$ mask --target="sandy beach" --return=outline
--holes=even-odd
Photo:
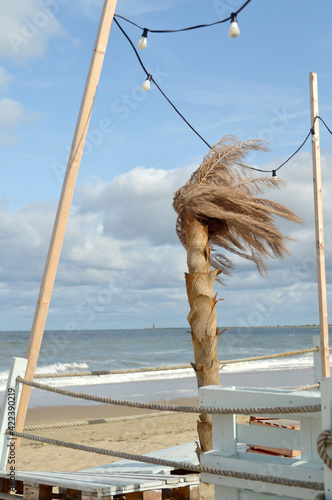
[[[119,451],[125,451],[130,453],[145,454],[165,448],[196,441],[196,425],[197,415],[193,414],[174,413],[169,415],[128,421],[120,421],[102,424],[90,424],[85,426],[43,430],[28,431],[32,434]],[[68,449],[31,441],[23,439],[17,458],[17,470],[54,471],[77,471],[112,462],[119,459],[90,453]],[[143,410],[118,406],[102,405],[44,407],[29,409],[27,418],[26,426],[50,423],[67,422],[100,418],[111,418],[130,415],[148,414],[148,410]],[[200,492],[202,499],[214,499],[213,485],[201,485]],[[170,400],[169,404],[197,405],[197,401],[193,399]]]

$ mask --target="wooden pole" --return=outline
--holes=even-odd
[[[309,73],[310,93],[311,127],[313,128],[318,139],[317,141],[312,140],[313,183],[314,190],[315,223],[316,245],[317,273],[318,281],[319,314],[320,322],[320,345],[322,365],[322,377],[330,377],[329,344],[328,323],[327,302],[326,283],[325,264],[324,243],[323,220],[322,191],[320,151],[319,128],[319,120],[314,118],[319,117],[318,106],[318,98],[317,73]]]
[[[111,26],[116,6],[117,0],[105,0],[94,47],[77,122],[66,171],[52,234],[47,257],[28,345],[27,356],[28,361],[25,378],[29,380],[33,380],[37,363],[48,311],[58,265],[71,205],[82,155],[91,115],[105,54]],[[24,426],[31,388],[24,384],[16,421],[16,431],[21,432]]]

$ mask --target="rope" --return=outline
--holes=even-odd
[[[183,369],[192,369],[192,365],[188,364],[181,364],[183,365],[178,365],[159,367],[136,368],[128,369],[107,370],[99,371],[72,372],[56,373],[36,374],[34,378],[60,378],[65,377],[88,376],[97,375],[95,376],[106,375],[125,374],[164,371]],[[268,355],[234,359],[221,361],[221,365],[220,370],[225,365],[243,362],[252,361],[286,357],[306,353],[314,352],[320,349],[317,347],[305,349]]]
[[[166,371],[180,369],[187,369],[193,367],[189,364],[183,364],[181,365],[159,367],[136,368],[128,369],[122,369],[108,370],[96,371],[74,372],[56,373],[36,374],[34,378],[58,378],[67,377],[86,376],[97,375],[95,376],[106,375],[126,374],[135,373],[154,372],[159,371]]]
[[[98,402],[108,404],[127,406],[131,407],[165,411],[172,411],[186,413],[195,413],[224,414],[241,414],[245,415],[258,414],[278,414],[301,413],[312,413],[321,411],[321,404],[314,405],[287,407],[233,407],[229,408],[189,406],[168,405],[164,404],[134,402],[86,394],[53,387],[24,379],[19,376],[16,379],[17,382],[33,387],[51,392],[68,396],[75,398]]]
[[[328,456],[327,451],[327,447],[332,444],[332,431],[330,430],[325,430],[320,433],[317,439],[317,449],[318,453],[325,465],[331,469],[332,469],[332,461],[330,457]]]
[[[93,419],[77,421],[59,423],[47,424],[33,425],[24,427],[24,431],[30,431],[43,430],[54,429],[67,428],[81,426],[100,424],[121,422],[159,417],[171,415],[171,412],[160,412],[156,413],[137,415],[108,418]]]
[[[242,362],[252,361],[268,359],[279,358],[296,355],[299,354],[308,353],[317,351],[320,349],[317,347],[313,347],[315,348],[310,348],[306,349],[287,352],[283,352],[281,353],[268,355],[243,358],[231,360],[221,361],[222,365],[235,363]]]
[[[318,384],[317,382],[316,384],[304,386],[294,389],[297,391],[304,391],[313,389],[321,387],[320,386],[319,382]]]
[[[170,467],[177,469],[184,469],[192,472],[213,474],[255,481],[261,481],[274,484],[306,488],[316,490],[324,490],[324,484],[320,483],[282,478],[278,477],[227,470],[219,468],[173,461],[158,458],[120,452],[93,447],[83,445],[69,442],[61,441],[49,438],[14,431],[10,433],[12,436],[24,438],[45,443],[64,447],[103,455],[112,456],[124,459]]]

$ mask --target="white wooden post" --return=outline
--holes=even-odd
[[[321,362],[320,343],[320,336],[318,335],[314,335],[313,338],[313,347],[318,347],[319,350],[313,352],[314,366],[314,383],[320,383],[320,382],[322,378],[322,366]]]
[[[104,0],[104,4],[84,91],[65,176],[46,261],[29,341],[27,353],[28,363],[25,378],[29,380],[33,380],[37,363],[45,326],[52,293],[69,214],[77,178],[95,97],[103,63],[117,0]],[[17,417],[16,429],[19,433],[23,429],[31,391],[30,387],[25,384]],[[17,447],[20,445],[18,440]]]
[[[19,376],[24,377],[27,364],[27,359],[14,357],[12,363],[9,374],[0,419],[0,470],[6,470],[8,457],[10,450],[14,460],[15,461],[16,448],[15,443],[17,439],[10,436],[10,434],[5,434],[8,428],[14,430],[17,412],[22,391],[22,384],[16,383],[16,378]]]
[[[316,141],[312,140],[313,183],[314,189],[315,228],[316,240],[316,253],[317,267],[318,289],[320,328],[320,337],[322,368],[322,377],[330,377],[328,320],[325,264],[324,243],[323,218],[322,193],[321,168],[320,155],[319,128],[319,120],[314,118],[319,117],[318,106],[318,98],[317,73],[309,73],[310,91],[311,127],[314,127],[315,134],[319,139]]]
[[[332,429],[332,382],[330,377],[322,379],[321,384],[321,401],[322,409],[321,413],[322,423],[322,430],[328,430]],[[325,500],[332,500],[332,470],[330,469],[324,464],[324,476],[325,496]],[[332,445],[330,445],[327,450],[328,455],[331,457],[332,455]]]

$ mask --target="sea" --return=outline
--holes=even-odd
[[[192,343],[189,328],[149,328],[151,329],[56,331],[45,331],[37,367],[37,373],[61,374],[65,372],[110,370],[170,366],[188,364],[194,361]],[[82,392],[135,401],[168,401],[183,398],[197,398],[196,380],[193,370],[189,369],[174,369],[164,372],[136,373],[112,375],[43,379],[38,382]],[[319,327],[312,326],[300,327],[288,327],[228,328],[220,334],[218,342],[218,354],[221,361],[306,349],[313,347],[313,335],[319,335]],[[237,363],[224,366],[221,371],[221,383],[225,385],[283,387],[289,388],[313,383],[313,353],[307,353],[296,356]],[[30,333],[26,331],[2,331],[0,335],[0,405],[4,397],[8,375],[13,357],[25,357]],[[29,407],[60,405],[87,404],[87,402],[33,388]]]

